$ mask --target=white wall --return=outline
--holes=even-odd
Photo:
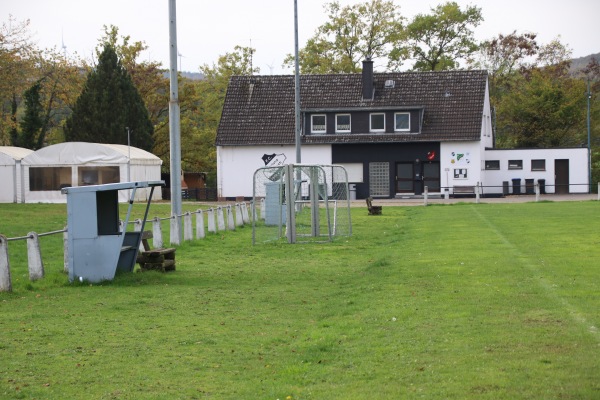
[[[525,189],[525,179],[534,179],[534,183],[538,183],[538,179],[545,179],[546,193],[554,193],[555,175],[555,166],[554,161],[558,159],[569,159],[569,193],[588,193],[588,153],[587,148],[571,148],[569,149],[487,149],[484,154],[484,160],[500,160],[500,170],[485,170],[485,162],[483,173],[485,177],[484,186],[497,186],[484,188],[484,193],[502,193],[503,182],[509,182],[509,193],[513,193],[512,184],[512,179],[521,179],[521,194]],[[540,160],[545,159],[545,171],[531,171],[531,160]],[[508,169],[508,160],[522,160],[522,169]]]
[[[443,193],[445,187],[462,186],[476,186],[478,182],[482,181],[481,171],[482,147],[481,142],[445,142],[440,144],[440,181]],[[455,172],[460,175],[455,178]],[[452,188],[449,192],[452,193]]]
[[[11,165],[0,165],[0,182],[2,186],[2,190],[0,190],[0,203],[11,203],[16,202],[16,168],[14,163]]]
[[[269,145],[271,146],[217,146],[217,188],[219,197],[253,197],[253,180],[254,172],[261,167],[288,164],[295,164],[296,156],[295,146]],[[331,145],[312,145],[301,147],[301,164],[331,164]],[[262,159],[266,155],[276,155],[272,160]],[[268,160],[268,164],[264,163]]]

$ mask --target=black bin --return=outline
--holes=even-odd
[[[534,186],[534,179],[525,179],[525,184],[526,194],[533,194],[535,193]]]
[[[539,188],[540,192],[540,194],[546,194],[545,184],[546,180],[544,179],[538,179]]]
[[[507,181],[503,181],[503,195],[505,196],[509,194],[509,182]]]
[[[512,179],[513,190],[513,194],[520,194],[521,192],[521,179],[519,178],[516,178]]]

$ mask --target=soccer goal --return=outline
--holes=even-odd
[[[332,241],[336,236],[351,236],[350,202],[347,173],[344,167],[336,165],[314,165],[288,164],[279,166],[261,168],[255,171],[253,179],[253,244],[286,239],[288,243],[316,242]]]

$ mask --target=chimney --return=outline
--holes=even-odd
[[[368,57],[363,61],[362,78],[362,94],[363,100],[373,100],[374,89],[373,84],[374,86],[373,79],[373,61]]]

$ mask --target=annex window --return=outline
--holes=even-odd
[[[385,132],[385,113],[373,113],[371,114],[370,115],[370,132]]]
[[[508,163],[508,169],[511,170],[519,170],[523,169],[523,164],[522,160],[509,160]]]
[[[29,179],[30,191],[57,191],[64,187],[71,186],[71,167],[29,167]]]
[[[544,171],[546,170],[546,166],[545,159],[539,159],[535,160],[531,160],[531,170],[534,171]]]
[[[326,133],[326,115],[322,114],[314,114],[316,115],[311,115],[311,133]]]
[[[395,131],[400,132],[410,132],[410,113],[406,112],[401,112],[403,113],[395,113],[395,128],[394,126]]]
[[[341,133],[347,132],[351,132],[351,118],[350,114],[337,114],[336,117],[336,132]]]
[[[486,160],[485,163],[485,169],[488,170],[499,170],[500,168],[500,161],[498,160]]]
[[[369,191],[371,196],[390,196],[390,168],[388,162],[370,162],[369,165]]]

